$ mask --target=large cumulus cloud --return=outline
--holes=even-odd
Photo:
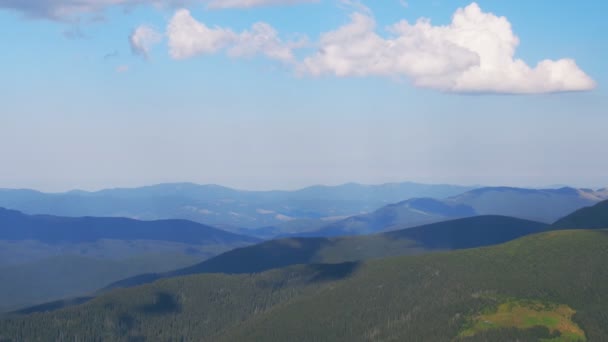
[[[595,82],[579,68],[573,59],[543,60],[533,67],[514,56],[520,39],[515,35],[507,18],[484,12],[475,2],[456,11],[450,24],[445,26],[434,26],[429,19],[420,19],[413,24],[404,20],[389,27],[389,34],[386,38],[377,33],[375,20],[369,14],[357,13],[353,14],[349,23],[333,31],[322,34],[316,52],[305,59],[300,67],[301,72],[317,76],[331,74],[339,77],[356,76],[379,76],[408,78],[416,86],[455,92],[539,93],[588,90],[595,87]]]

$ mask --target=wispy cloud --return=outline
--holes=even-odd
[[[290,42],[284,42],[279,38],[278,33],[271,25],[262,22],[256,23],[249,29],[238,33],[228,28],[218,27],[210,27],[192,17],[188,10],[182,9],[175,13],[168,26],[167,33],[170,55],[176,59],[185,59],[199,55],[210,54],[225,51],[230,57],[249,57],[257,55],[262,55],[268,58],[288,63],[295,59],[291,48],[298,43]]]
[[[104,61],[105,60],[108,60],[119,57],[119,53],[118,50],[114,50],[114,51],[108,53],[103,56]]]
[[[132,33],[129,38],[131,49],[134,54],[139,55],[147,59],[149,56],[149,52],[152,47],[162,41],[163,35],[150,26],[142,25],[135,29]]]

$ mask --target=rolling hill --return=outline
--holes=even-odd
[[[208,226],[183,220],[141,221],[118,218],[72,218],[42,215],[28,215],[15,211],[0,208],[0,312],[64,297],[84,294],[97,289],[111,282],[144,272],[160,272],[191,265],[228,250],[257,242],[257,239],[222,231]],[[40,288],[40,284],[45,284],[44,288]]]
[[[161,280],[144,286],[113,291],[84,304],[51,312],[8,317],[0,321],[0,341],[62,340],[92,340],[133,341],[156,340],[199,341],[304,341],[322,340],[343,341],[384,341],[401,340],[424,341],[603,341],[608,335],[608,265],[608,230],[578,230],[547,232],[526,237],[497,246],[415,256],[405,256],[350,263],[300,265],[254,274],[229,275],[219,274],[202,274]]]
[[[519,237],[548,230],[547,224],[501,216],[481,216],[443,222],[377,235],[327,238],[291,238],[268,241],[258,244],[232,250],[195,265],[177,270],[160,274],[145,274],[123,280],[108,286],[112,288],[132,286],[150,282],[162,278],[201,273],[225,273],[229,274],[254,273],[296,264],[321,263],[337,263],[349,261],[357,261],[388,256],[420,254],[434,251],[470,248],[502,243]]]

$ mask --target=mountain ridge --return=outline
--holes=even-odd
[[[353,183],[336,186],[314,186],[292,191],[273,190],[269,191],[238,190],[217,185],[199,185],[192,183],[169,183],[133,188],[104,189],[92,192],[78,190],[60,193],[46,193],[30,190],[0,189],[0,206],[21,211],[30,214],[47,214],[77,217],[86,216],[125,217],[148,220],[161,219],[186,219],[209,225],[225,225],[243,228],[258,228],[280,224],[288,221],[300,219],[321,219],[339,216],[348,216],[374,210],[384,205],[415,197],[445,197],[463,192],[474,188],[464,186],[423,184],[408,182],[377,185],[364,185]]]
[[[164,278],[201,273],[225,273],[230,274],[255,273],[296,264],[353,262],[368,259],[397,255],[420,254],[435,251],[479,247],[506,242],[522,236],[546,231],[550,227],[542,223],[502,216],[488,215],[447,221],[369,236],[289,238],[267,241],[255,245],[238,248],[219,255],[203,262],[189,267],[161,274],[144,274],[111,284],[106,288],[127,287]]]

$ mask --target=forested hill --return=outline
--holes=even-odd
[[[257,274],[230,275],[212,274],[173,278],[134,288],[116,290],[82,305],[47,313],[8,318],[0,321],[0,339],[5,341],[67,340],[155,341],[160,340],[195,341],[302,341],[325,340],[342,341],[389,340],[442,341],[536,341],[541,339],[571,341],[602,341],[608,334],[608,265],[608,230],[549,231],[496,246],[418,256],[406,256],[356,263],[325,265],[299,265]]]

